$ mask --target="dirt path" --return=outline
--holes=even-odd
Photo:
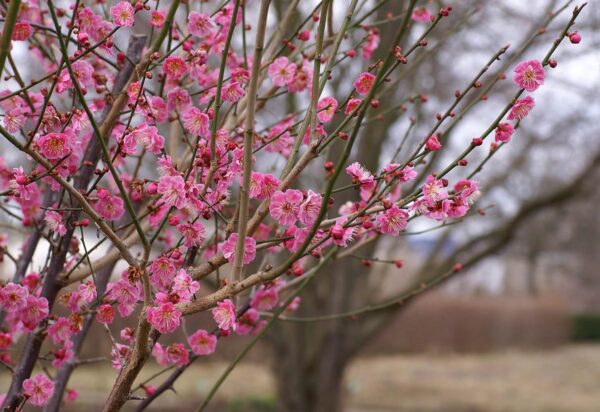
[[[399,355],[368,358],[357,361],[350,367],[346,380],[348,412],[593,412],[600,412],[600,346],[577,346],[573,345],[550,351],[538,352],[511,352],[482,355]],[[218,393],[219,406],[215,410],[226,412],[269,411],[274,403],[273,382],[269,371],[264,365],[242,364],[233,373]],[[176,385],[177,393],[168,393],[152,411],[189,411],[201,401],[220,372],[227,366],[223,363],[206,363],[193,366]],[[83,396],[70,410],[84,411],[95,410],[103,401],[115,371],[96,365],[78,369],[73,378]],[[6,388],[8,375],[0,373],[0,393]],[[158,369],[144,373],[148,376]]]

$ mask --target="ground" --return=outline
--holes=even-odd
[[[600,345],[570,345],[558,349],[539,352],[520,352],[516,351],[488,354],[451,355],[445,354],[394,355],[359,359],[349,369],[346,380],[348,412],[593,412],[600,411]],[[235,370],[218,393],[213,411],[270,411],[274,402],[273,384],[268,368],[264,365],[245,363]],[[177,393],[169,393],[151,411],[184,411],[195,410],[221,371],[226,367],[226,363],[205,363],[192,366],[176,385]],[[79,411],[96,410],[108,388],[113,372],[107,368],[95,365],[80,368],[73,381],[84,396],[70,409]],[[6,388],[7,373],[0,375],[0,389]],[[149,376],[153,371],[147,371],[144,376]]]

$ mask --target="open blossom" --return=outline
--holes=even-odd
[[[23,308],[27,305],[27,298],[29,294],[28,290],[23,286],[10,282],[3,287],[0,291],[0,307],[9,312],[13,312],[19,310]]]
[[[398,236],[401,231],[405,229],[408,222],[408,212],[402,209],[395,205],[394,205],[377,216],[376,220],[381,233],[385,234],[389,234],[394,236]]]
[[[30,23],[26,21],[20,21],[15,23],[11,38],[12,40],[17,41],[23,41],[28,39],[32,34],[32,29]]]
[[[431,175],[428,175],[426,181],[427,182],[423,185],[422,192],[426,204],[431,206],[447,197],[447,193],[443,190],[444,186],[442,180],[435,179],[435,177]]]
[[[264,311],[271,310],[276,305],[278,300],[278,295],[276,287],[262,287],[257,290],[250,303],[251,307],[257,310]]]
[[[196,222],[192,223],[181,224],[177,226],[178,232],[183,235],[184,241],[184,245],[189,248],[196,246],[200,246],[205,238],[205,229],[201,222]]]
[[[480,192],[478,188],[478,181],[466,179],[462,179],[457,182],[454,186],[455,197],[460,197],[466,201],[467,203],[472,204],[480,196]]]
[[[214,353],[216,347],[217,341],[217,337],[204,330],[200,329],[188,338],[188,342],[193,352],[197,355],[208,355]]]
[[[242,97],[244,93],[242,87],[237,81],[231,81],[224,84],[222,90],[222,97],[224,101],[231,102],[233,103],[239,101]]]
[[[98,322],[109,324],[113,322],[115,315],[114,309],[112,305],[108,304],[103,304],[98,307],[97,312],[96,318]]]
[[[187,131],[194,135],[198,135],[202,137],[208,137],[210,132],[209,127],[210,120],[208,115],[201,110],[195,107],[190,107],[184,112],[182,116],[183,124]]]
[[[427,8],[423,7],[419,7],[414,9],[412,14],[411,15],[412,20],[416,22],[423,23],[427,23],[431,21],[432,14],[431,13]]]
[[[189,363],[189,352],[182,343],[174,343],[169,345],[165,350],[166,357],[169,363],[175,365],[185,365]]]
[[[517,86],[530,92],[534,91],[544,83],[545,73],[542,64],[537,60],[531,60],[520,63],[514,68],[514,75],[513,79]]]
[[[181,312],[172,303],[169,302],[163,303],[158,306],[149,308],[147,311],[147,316],[148,322],[156,328],[160,333],[164,334],[172,332],[180,325]]]
[[[376,184],[374,176],[367,170],[361,166],[359,162],[354,162],[345,169],[347,174],[352,178],[353,184],[360,184],[362,189],[367,190],[371,190]]]
[[[113,18],[113,21],[116,26],[122,26],[129,27],[133,26],[134,22],[134,9],[130,2],[126,1],[121,1],[115,5],[110,8],[110,13]]]
[[[294,189],[289,189],[284,192],[278,191],[273,194],[269,208],[270,214],[279,224],[288,226],[294,224],[298,218],[298,214],[303,198],[302,192]]]
[[[354,86],[356,90],[360,95],[364,95],[368,94],[374,83],[375,77],[374,75],[368,72],[365,72],[358,76],[354,83]]]
[[[44,215],[44,219],[50,231],[57,233],[61,236],[65,235],[67,231],[65,226],[62,221],[62,216],[59,212],[47,210]]]
[[[210,32],[212,28],[212,23],[208,14],[204,13],[199,13],[194,11],[189,14],[188,19],[188,27],[189,31],[192,35],[200,37],[204,36]]]
[[[157,28],[161,28],[164,24],[166,17],[166,12],[163,10],[153,10],[151,14],[150,22],[151,26]]]
[[[187,73],[188,69],[186,62],[181,57],[177,56],[170,56],[165,59],[163,66],[163,71],[169,78],[177,80],[183,77]]]
[[[277,189],[280,184],[280,180],[272,175],[258,172],[252,172],[251,176],[251,180],[249,193],[249,197],[261,200],[269,198],[275,193]]]
[[[274,62],[269,65],[268,70],[268,74],[272,81],[274,85],[280,87],[285,85],[293,81],[296,73],[296,66],[294,63],[290,63],[287,57],[278,57]]]
[[[162,199],[167,205],[176,207],[178,209],[184,208],[187,202],[186,200],[185,183],[183,177],[176,175],[174,176],[168,175],[160,177],[157,191],[162,195]]]
[[[234,263],[235,259],[235,252],[238,235],[237,233],[232,233],[226,241],[222,245],[221,249],[225,258],[231,263]],[[245,241],[245,246],[244,250],[243,263],[247,264],[251,262],[255,259],[256,255],[256,241],[254,238],[246,236]]]
[[[535,101],[531,96],[527,96],[526,98],[520,99],[514,104],[508,117],[509,120],[515,120],[513,119],[521,120],[526,117],[529,113],[535,106]]]
[[[28,397],[27,401],[33,405],[38,406],[44,406],[49,401],[53,394],[55,386],[52,380],[50,380],[44,373],[39,373],[32,377],[23,381],[23,393]]]
[[[99,189],[98,192],[98,199],[94,205],[95,210],[105,219],[109,221],[115,221],[121,218],[124,213],[124,202],[122,198],[116,195],[112,195],[105,189]]]
[[[36,143],[39,148],[39,152],[45,157],[50,160],[54,160],[62,158],[70,154],[71,153],[71,149],[68,136],[64,133],[50,133],[37,138]]]
[[[49,312],[49,307],[47,299],[43,297],[36,297],[30,294],[27,298],[27,303],[25,307],[21,309],[20,314],[20,318],[26,328],[32,330],[44,319],[48,316]]]
[[[193,280],[191,276],[187,273],[185,269],[181,269],[175,277],[173,283],[172,292],[177,294],[181,301],[189,301],[194,294],[199,290],[200,286],[199,282]]]
[[[317,115],[320,121],[324,123],[329,122],[333,117],[337,108],[338,104],[337,100],[332,97],[325,97],[320,99],[317,105],[317,109],[318,111]]]
[[[321,194],[313,192],[312,190],[309,190],[307,194],[306,200],[301,204],[299,209],[298,216],[300,222],[306,226],[312,225],[316,220],[320,211],[322,200]]]
[[[224,299],[226,300],[217,303],[217,307],[215,307],[212,311],[213,318],[221,330],[231,330],[235,331],[237,326],[236,321],[236,314],[235,307],[233,303],[230,299]]]
[[[495,141],[498,142],[509,142],[511,137],[514,132],[514,128],[512,124],[504,122],[505,123],[499,123],[495,131]]]

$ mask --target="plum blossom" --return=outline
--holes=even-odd
[[[12,282],[8,282],[0,291],[0,307],[8,312],[13,312],[19,310],[23,308],[27,305],[27,298],[29,295],[28,289],[23,286],[16,284]]]
[[[231,263],[234,263],[235,259],[235,252],[238,235],[237,233],[232,233],[226,241],[222,245],[221,249],[225,258]],[[256,256],[256,241],[254,238],[247,236],[245,239],[245,246],[243,260],[243,264],[248,264],[254,260]]]
[[[528,60],[530,61],[525,61],[519,64],[515,67],[513,80],[519,88],[527,90],[529,93],[534,91],[540,86],[544,84],[545,74],[542,64],[537,60]]]
[[[61,236],[63,236],[66,234],[67,230],[65,226],[62,221],[62,215],[55,211],[47,210],[44,215],[44,219],[50,231],[54,232]]]
[[[26,397],[27,395],[27,401],[33,405],[38,406],[45,406],[52,396],[53,395],[55,386],[53,381],[48,378],[45,374],[39,373],[32,377],[23,381],[23,392]]]
[[[280,180],[270,174],[263,173],[257,172],[252,172],[251,176],[251,180],[249,193],[249,197],[261,200],[269,198],[275,193],[280,184]]]
[[[374,83],[375,77],[374,75],[368,72],[365,72],[360,74],[355,81],[354,86],[356,90],[360,95],[364,95],[368,94]]]
[[[326,123],[330,121],[333,117],[337,108],[338,104],[337,100],[332,97],[325,97],[320,99],[317,105],[317,109],[318,111],[317,116],[321,122]]]
[[[212,311],[213,318],[221,330],[231,330],[235,331],[237,326],[236,319],[236,314],[235,307],[233,303],[230,299],[225,299],[225,300],[218,302],[216,307]]]
[[[508,119],[511,120],[520,120],[524,119],[535,106],[535,100],[530,96],[525,97],[525,98],[517,100],[513,106],[509,114]]]
[[[64,133],[50,133],[36,138],[36,143],[39,149],[39,152],[45,157],[50,160],[55,160],[63,158],[71,153],[71,149],[68,136]]]
[[[431,21],[432,13],[426,8],[424,7],[414,8],[412,15],[411,13],[411,19],[416,22],[421,23],[428,23]]]
[[[206,114],[199,109],[195,107],[189,107],[183,114],[182,118],[183,124],[187,131],[194,135],[198,135],[202,137],[208,137],[210,132],[209,128],[210,120],[207,114]]]
[[[192,247],[196,247],[201,245],[205,238],[205,229],[201,222],[191,223],[181,224],[177,226],[178,232],[183,235],[184,241],[184,245],[189,248]]]
[[[292,82],[296,73],[296,64],[289,62],[288,58],[283,56],[276,59],[269,65],[268,70],[268,74],[272,81],[274,86],[280,87]]]
[[[300,208],[303,198],[302,192],[294,189],[289,189],[284,192],[278,191],[273,194],[269,208],[271,216],[281,225],[292,225],[297,221]]]
[[[163,196],[161,198],[167,205],[175,207],[178,209],[182,209],[186,205],[187,201],[186,199],[185,184],[183,177],[176,175],[174,176],[168,175],[160,177],[157,192]]]
[[[112,195],[105,189],[99,189],[97,195],[99,199],[95,202],[94,207],[100,216],[109,221],[115,221],[121,218],[124,213],[124,202],[122,198],[118,196]]]
[[[181,312],[172,303],[169,302],[147,309],[147,321],[156,328],[160,333],[164,334],[172,332],[180,325]]]
[[[510,123],[505,122],[503,123],[499,123],[495,131],[495,141],[498,142],[503,142],[505,143],[510,141],[511,137],[514,132],[514,128],[512,124]]]
[[[206,35],[211,31],[212,27],[212,23],[208,14],[204,13],[200,13],[193,11],[188,15],[188,28],[190,33],[195,36],[202,37]]]
[[[395,205],[394,205],[376,217],[377,225],[382,234],[389,234],[394,236],[398,236],[402,230],[406,228],[408,221],[408,212],[402,209]]]
[[[209,355],[215,352],[217,342],[217,338],[205,330],[201,329],[197,331],[188,338],[188,342],[194,354],[199,355]]]
[[[115,5],[110,8],[110,13],[113,18],[113,21],[116,26],[132,27],[134,23],[134,16],[135,12],[133,7],[130,2],[126,1],[121,1]]]
[[[306,197],[304,201],[301,205],[298,213],[298,217],[301,223],[307,226],[314,224],[317,218],[321,208],[322,198],[321,194],[313,192],[312,190],[309,190]]]

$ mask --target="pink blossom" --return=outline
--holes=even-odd
[[[163,303],[158,306],[147,309],[147,320],[152,325],[162,334],[173,332],[180,324],[181,312],[171,303]]]
[[[357,162],[350,164],[346,169],[346,173],[352,178],[353,184],[360,184],[361,188],[366,191],[370,191],[375,187],[376,183],[374,176],[370,172],[365,169]]]
[[[237,233],[232,233],[226,241],[222,245],[221,249],[224,256],[230,263],[234,263],[235,259],[235,252],[238,235]],[[256,256],[256,241],[254,238],[246,236],[245,241],[245,245],[243,261],[244,264],[248,264],[254,260]]]
[[[163,63],[163,70],[166,75],[171,79],[178,80],[184,76],[187,73],[188,69],[186,62],[182,58],[178,56],[168,56]]]
[[[465,200],[468,204],[472,204],[480,196],[480,192],[478,189],[478,181],[466,179],[462,179],[457,182],[454,186],[455,195],[460,197]]]
[[[148,271],[151,275],[150,274],[150,279],[153,286],[159,290],[167,290],[171,286],[173,275],[175,274],[176,268],[175,264],[172,260],[165,256],[161,256],[153,261],[148,267]]]
[[[496,129],[495,134],[495,141],[498,142],[509,142],[511,137],[514,132],[514,128],[512,124],[508,123],[499,123]]]
[[[276,288],[272,287],[262,287],[257,290],[252,299],[249,305],[256,310],[265,311],[271,310],[276,305],[278,298],[278,294]]]
[[[32,377],[23,381],[23,394],[28,397],[27,401],[33,405],[38,406],[44,406],[49,401],[53,394],[55,385],[45,374],[39,373]]]
[[[124,202],[122,198],[116,195],[112,195],[105,189],[99,189],[98,192],[98,199],[94,205],[95,210],[105,219],[109,221],[115,221],[119,219],[123,216],[124,212]]]
[[[332,97],[325,97],[320,99],[317,105],[317,109],[318,111],[317,116],[321,122],[326,123],[330,121],[333,117],[337,108],[338,104],[337,100]]]
[[[368,72],[364,72],[354,81],[354,86],[356,90],[360,95],[364,95],[368,94],[374,83],[375,77],[374,75]]]
[[[26,21],[20,21],[15,23],[12,34],[11,39],[15,41],[23,41],[28,39],[32,34],[32,29],[30,23]]]
[[[204,13],[200,13],[193,11],[188,15],[188,29],[191,34],[195,36],[202,37],[209,33],[212,28],[212,23],[208,14]]]
[[[254,308],[249,308],[243,315],[238,318],[238,326],[236,332],[240,335],[246,335],[253,331],[256,327],[258,323],[260,316],[257,310],[253,309]]]
[[[302,192],[294,189],[289,189],[284,192],[278,191],[273,194],[269,208],[271,216],[281,225],[291,225],[295,223],[298,218],[298,215],[303,198]]]
[[[203,137],[208,137],[210,134],[209,126],[210,122],[208,115],[203,112],[199,109],[194,107],[189,107],[183,114],[182,118],[184,126],[189,133]]]
[[[97,312],[96,318],[98,322],[109,324],[113,322],[115,315],[114,309],[112,305],[108,304],[103,304],[98,307]]]
[[[227,331],[231,329],[231,330],[235,331],[237,326],[236,319],[236,314],[235,307],[233,303],[230,299],[226,299],[217,303],[216,307],[212,309],[212,313],[214,321],[216,322],[220,329]]]
[[[343,225],[345,218],[340,218],[336,223],[330,230],[331,238],[336,245],[343,247],[347,247],[348,243],[352,241],[354,237],[355,232],[355,228],[351,226],[347,227]]]
[[[19,318],[27,329],[32,330],[43,320],[48,316],[49,312],[49,307],[47,299],[43,297],[37,297],[30,295],[27,298],[27,302],[25,307],[21,309]]]
[[[380,36],[374,29],[369,30],[365,41],[362,46],[363,57],[366,59],[370,59],[374,50],[378,47],[380,40]]]
[[[259,200],[270,198],[276,191],[280,184],[280,180],[270,174],[265,174],[258,172],[252,172],[251,179],[249,194],[250,198],[261,199]]]
[[[192,223],[181,224],[177,226],[178,232],[183,235],[184,241],[184,245],[189,248],[196,246],[200,246],[205,238],[205,229],[201,222],[196,222]]]
[[[542,64],[537,60],[528,60],[530,61],[525,61],[519,64],[515,67],[513,80],[519,88],[525,89],[529,92],[533,92],[544,83],[545,73]]]
[[[357,98],[353,98],[349,100],[346,106],[344,113],[347,115],[348,115],[354,111],[359,105],[361,102],[361,100]]]
[[[166,348],[165,352],[169,363],[180,366],[185,365],[189,363],[189,352],[182,343],[173,343]]]
[[[55,160],[63,158],[71,153],[71,148],[69,144],[69,139],[67,135],[63,133],[50,133],[37,138],[36,143],[41,154],[50,160]]]
[[[187,273],[185,269],[180,269],[178,273],[174,279],[172,288],[172,292],[178,295],[181,301],[189,301],[194,294],[199,290],[200,286],[199,282],[193,280],[191,276]]]
[[[459,218],[463,216],[469,211],[469,206],[462,197],[454,197],[454,198],[445,200],[442,203],[442,209],[445,215],[451,218]]]
[[[440,150],[442,146],[437,137],[435,136],[430,136],[427,140],[425,146],[427,150],[432,151],[436,151]]]
[[[525,98],[517,100],[513,106],[509,114],[508,119],[511,120],[518,119],[516,120],[521,120],[526,117],[529,113],[535,106],[535,100],[530,96],[525,97]]]
[[[298,213],[298,217],[301,223],[307,226],[314,224],[317,218],[321,208],[322,198],[321,194],[313,192],[312,190],[308,190],[307,196],[305,200],[301,205]]]
[[[163,10],[153,10],[151,14],[150,22],[151,26],[157,28],[161,28],[164,24],[166,17],[166,12]]]
[[[62,221],[62,215],[55,211],[47,210],[44,215],[44,219],[50,231],[54,232],[62,236],[66,235],[67,230]]]
[[[215,352],[217,341],[217,337],[204,330],[200,329],[188,338],[188,342],[193,352],[197,355],[209,355]]]
[[[27,305],[27,299],[29,295],[27,288],[9,281],[0,291],[0,307],[9,312],[14,312],[19,310],[23,308]]]
[[[268,74],[272,81],[275,86],[280,87],[292,82],[296,73],[296,66],[294,63],[290,63],[287,57],[279,57],[269,65],[268,70]]]
[[[187,204],[184,179],[179,175],[172,176],[170,175],[165,175],[160,178],[157,190],[162,195],[162,199],[167,205],[175,207],[178,209],[182,209]]]
[[[222,97],[224,101],[230,102],[234,103],[240,100],[244,93],[239,83],[234,81],[231,81],[224,84],[222,90]]]
[[[406,228],[408,221],[408,212],[402,209],[395,205],[394,205],[377,216],[376,220],[381,233],[385,234],[389,234],[394,236],[398,236],[400,232]]]
[[[447,192],[443,191],[444,185],[442,181],[435,179],[435,177],[429,174],[422,189],[422,193],[424,197],[426,203],[431,206],[447,197]]]
[[[122,26],[129,27],[133,26],[134,22],[134,9],[130,2],[126,1],[122,1],[113,6],[110,9],[110,13],[113,18],[113,21],[116,26]]]
[[[63,344],[69,340],[74,333],[71,328],[71,323],[67,318],[63,317],[59,317],[54,323],[47,328],[48,335],[52,340],[55,344]]]
[[[423,7],[419,7],[414,9],[412,14],[411,15],[412,20],[416,22],[423,23],[429,23],[431,20],[432,15],[431,13],[427,8]]]

